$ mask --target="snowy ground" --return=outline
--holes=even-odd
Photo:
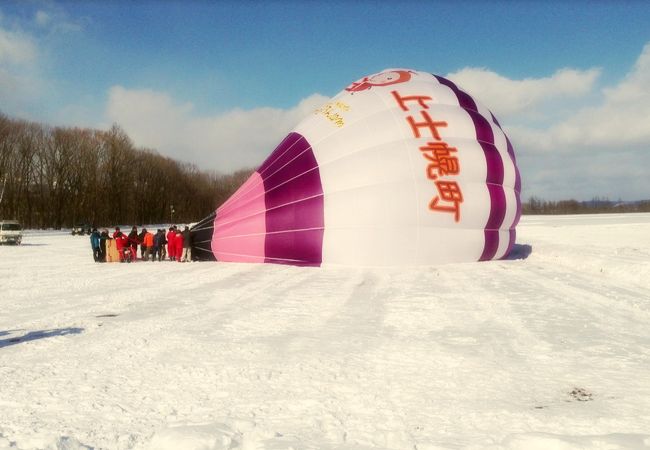
[[[88,238],[59,233],[27,233],[21,247],[0,247],[0,449],[332,449],[650,449],[650,214],[524,217],[520,226],[515,259],[484,263],[459,264],[413,269],[325,269],[230,263],[173,263],[93,264]]]

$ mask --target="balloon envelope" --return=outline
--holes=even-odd
[[[225,261],[277,263],[316,266],[327,265],[416,265],[497,259],[506,256],[515,242],[515,228],[520,218],[520,178],[512,145],[492,113],[449,80],[432,74],[403,69],[388,69],[353,83],[297,125],[243,185],[211,215],[193,228],[195,251],[204,257]]]

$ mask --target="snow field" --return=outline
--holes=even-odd
[[[131,264],[94,264],[88,238],[59,233],[28,232],[21,247],[0,247],[0,449],[367,449],[650,449],[650,214],[523,217],[513,260],[413,268],[304,268],[257,264],[142,262]]]

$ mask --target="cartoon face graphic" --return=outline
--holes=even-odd
[[[383,72],[370,77],[365,77],[358,81],[353,83],[344,90],[351,92],[357,92],[367,90],[374,86],[385,86],[410,81],[412,72],[400,70],[395,70],[393,71]]]

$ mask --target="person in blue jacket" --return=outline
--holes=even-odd
[[[93,228],[90,238],[91,245],[93,252],[93,257],[95,262],[101,262],[102,258],[101,257],[100,234],[96,228]]]

